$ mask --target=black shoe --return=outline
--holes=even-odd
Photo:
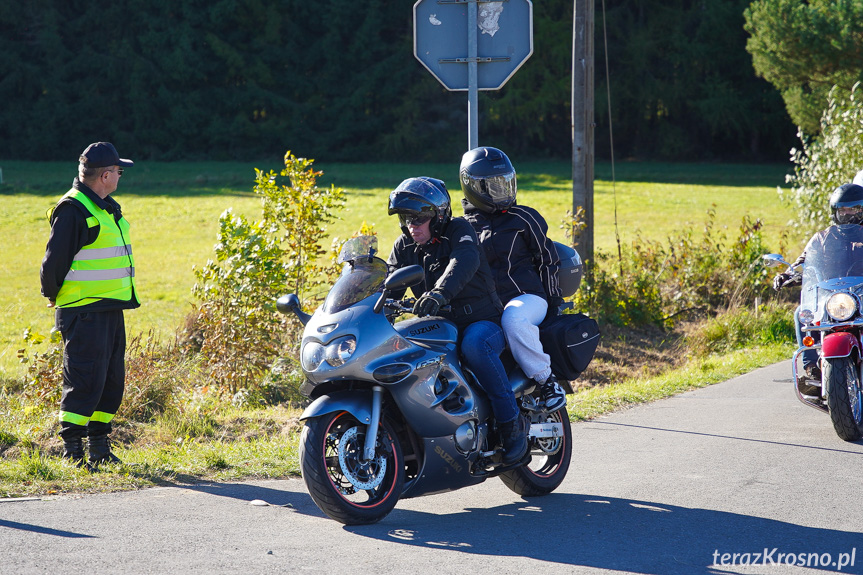
[[[84,454],[83,441],[80,437],[76,439],[64,440],[64,450],[62,457],[78,468],[82,468],[88,471],[92,471],[91,466],[85,461]]]
[[[566,405],[566,395],[563,389],[554,375],[550,375],[546,381],[539,385],[540,405],[544,407],[546,412],[555,412]]]
[[[528,449],[527,436],[529,425],[525,417],[520,414],[513,421],[500,424],[499,429],[503,446],[504,452],[502,459],[503,465],[509,465],[520,461],[524,456]]]
[[[816,364],[814,365],[805,366],[804,371],[807,379],[815,381],[821,382],[822,378],[822,373],[820,367]]]
[[[111,444],[107,435],[102,435],[89,438],[89,463],[94,466],[105,463],[114,464],[122,463],[122,461],[111,452]]]

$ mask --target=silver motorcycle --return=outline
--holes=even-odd
[[[489,403],[472,372],[460,363],[455,324],[439,316],[394,321],[398,316],[411,312],[413,299],[395,300],[388,296],[423,281],[423,268],[412,265],[389,273],[387,262],[377,257],[377,239],[366,235],[344,243],[338,259],[344,268],[320,308],[311,316],[301,310],[296,294],[279,297],[277,307],[281,313],[293,313],[305,325],[300,355],[305,380],[299,391],[313,400],[300,417],[304,424],[300,448],[301,475],[314,502],[327,516],[346,525],[380,522],[401,499],[439,493],[474,485],[496,475],[519,496],[547,495],[561,484],[569,467],[572,449],[571,423],[565,407],[550,413],[543,410],[534,394],[536,384],[513,365],[509,370],[509,380],[522,412],[530,417],[529,452],[521,462],[503,466],[501,440]]]
[[[787,284],[802,282],[801,302],[795,317],[804,335],[792,359],[792,372],[797,397],[805,404],[829,414],[836,434],[845,441],[856,441],[863,437],[863,304],[863,226],[854,224],[832,226],[816,234],[806,247],[806,256],[802,271],[795,271],[778,253],[763,256],[769,266],[787,266],[790,278]],[[797,359],[808,350],[817,350],[821,378],[812,380],[799,373]]]

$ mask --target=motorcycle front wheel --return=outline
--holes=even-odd
[[[826,360],[825,379],[827,387],[827,401],[829,413],[835,430],[839,437],[846,441],[856,441],[863,437],[863,390],[857,365],[849,357]]]
[[[530,448],[531,460],[529,464],[501,474],[500,477],[506,486],[519,495],[526,497],[545,495],[552,492],[561,484],[569,468],[572,451],[572,431],[568,413],[565,406],[550,414],[531,415],[531,423],[563,423],[563,433],[561,437],[531,440]]]
[[[404,467],[401,449],[391,425],[382,419],[380,424],[373,458],[367,462],[362,459],[366,427],[347,411],[341,411],[306,420],[300,443],[300,460],[303,479],[314,502],[330,518],[347,525],[368,524],[378,522],[391,512],[398,500],[404,486]]]

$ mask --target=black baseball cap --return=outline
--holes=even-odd
[[[79,159],[80,164],[88,168],[97,168],[113,166],[115,165],[125,167],[133,166],[134,162],[128,159],[121,159],[113,144],[106,142],[98,142],[90,145],[83,152]]]

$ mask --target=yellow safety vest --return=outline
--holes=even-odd
[[[66,276],[56,299],[56,306],[61,308],[81,306],[104,299],[112,299],[128,301],[134,298],[138,302],[134,278],[135,272],[129,232],[130,226],[124,216],[117,222],[112,214],[99,207],[85,194],[73,188],[61,200],[71,198],[83,205],[92,215],[86,219],[89,228],[99,225],[99,234],[94,242],[85,246],[75,255],[70,269]]]

